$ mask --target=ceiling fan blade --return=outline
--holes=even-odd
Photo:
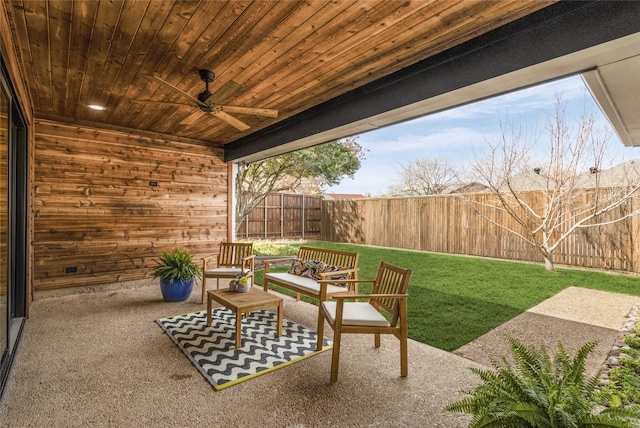
[[[152,80],[187,98],[194,102],[198,105],[201,105],[207,107],[207,105],[203,103],[196,98],[189,94],[161,79],[152,75],[145,74],[144,76],[151,80]]]
[[[274,118],[278,116],[278,110],[270,109],[259,108],[243,107],[239,106],[217,105],[216,107],[220,109],[225,112],[255,115],[259,116],[272,117]]]
[[[240,120],[220,110],[212,112],[213,115],[226,122],[230,125],[241,131],[249,129],[248,125]]]
[[[237,83],[233,81],[229,81],[222,86],[222,87],[212,94],[207,101],[208,104],[216,104],[224,102],[224,101],[237,93],[242,90],[242,86]]]
[[[199,107],[197,106],[192,105],[194,104],[169,102],[152,100],[128,99],[127,101],[139,103],[154,104],[175,105],[173,106],[186,107],[184,106],[191,107]]]
[[[202,117],[203,113],[199,110],[195,112],[186,117],[185,119],[180,122],[180,125],[190,125],[192,124]]]

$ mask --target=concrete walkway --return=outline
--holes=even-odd
[[[546,300],[474,341],[456,350],[456,354],[486,365],[490,365],[489,358],[509,354],[510,348],[505,336],[511,336],[527,344],[544,345],[551,353],[557,349],[558,343],[562,343],[570,355],[574,355],[587,342],[598,341],[598,345],[587,361],[587,374],[594,374],[601,368],[626,318],[634,304],[640,303],[640,297],[606,292],[578,287],[569,287],[551,298]]]
[[[116,288],[108,291],[64,295],[60,292],[39,295],[32,307],[8,386],[0,408],[0,425],[8,427],[177,427],[196,426],[259,427],[358,427],[381,426],[412,427],[466,427],[470,418],[463,415],[441,413],[442,407],[461,397],[459,390],[469,388],[479,380],[467,368],[482,367],[493,349],[500,351],[504,332],[519,338],[547,338],[551,332],[566,344],[602,339],[602,354],[592,356],[596,365],[604,361],[612,340],[630,309],[640,298],[573,288],[569,289],[458,351],[456,355],[413,341],[409,343],[409,378],[399,378],[399,350],[396,338],[384,337],[381,349],[372,348],[373,338],[354,335],[344,335],[338,383],[329,383],[330,351],[218,392],[213,389],[154,321],[160,317],[202,310],[197,292],[185,303],[164,303],[155,285],[131,289]],[[578,320],[565,310],[583,296],[598,300],[612,311],[600,321]],[[285,316],[308,326],[315,326],[317,313],[314,306],[285,297]],[[581,303],[579,313],[595,310]]]

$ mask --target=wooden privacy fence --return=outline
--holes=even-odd
[[[465,196],[466,200],[458,195],[442,195],[418,197],[323,201],[321,224],[322,228],[320,239],[327,241],[371,245],[455,254],[471,255],[525,261],[543,262],[542,258],[538,252],[521,238],[497,226],[478,214],[468,201],[472,201],[481,204],[492,198],[492,194],[479,193]],[[615,224],[579,230],[573,233],[553,252],[553,263],[579,267],[604,268],[640,273],[640,250],[637,238],[640,231],[640,216],[635,216]],[[514,230],[518,227],[514,220],[506,214],[484,207],[482,214]],[[628,200],[620,209],[629,214],[640,206],[640,197]],[[533,192],[526,197],[533,202],[542,195]],[[584,192],[583,198],[589,197],[589,192]]]
[[[235,236],[240,239],[320,239],[320,229],[322,198],[318,196],[314,196],[294,194],[275,193],[269,195],[241,224]]]

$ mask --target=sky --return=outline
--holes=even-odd
[[[640,156],[640,148],[625,148],[598,107],[579,75],[566,78],[481,101],[359,135],[357,140],[366,152],[360,168],[353,178],[344,178],[340,184],[327,188],[325,193],[344,193],[377,196],[385,194],[389,185],[399,180],[400,165],[407,165],[411,160],[420,158],[445,160],[451,165],[458,168],[468,168],[472,160],[487,148],[487,141],[495,141],[501,134],[500,124],[507,122],[523,129],[531,138],[542,135],[547,116],[555,110],[558,98],[567,106],[567,117],[579,118],[579,111],[586,105],[587,110],[593,109],[599,116],[600,126],[611,128],[612,135],[609,142],[610,156],[614,164]]]

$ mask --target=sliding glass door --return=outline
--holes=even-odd
[[[16,350],[26,314],[27,221],[28,167],[27,144],[27,130],[9,83],[5,69],[0,56],[0,397],[6,384],[10,367]]]
[[[8,173],[10,101],[8,91],[0,79],[0,351],[2,354],[1,367],[4,366],[9,355],[9,326],[10,314],[8,278],[8,261],[7,252],[8,234],[9,226],[8,222],[9,200],[8,193],[9,186]]]

